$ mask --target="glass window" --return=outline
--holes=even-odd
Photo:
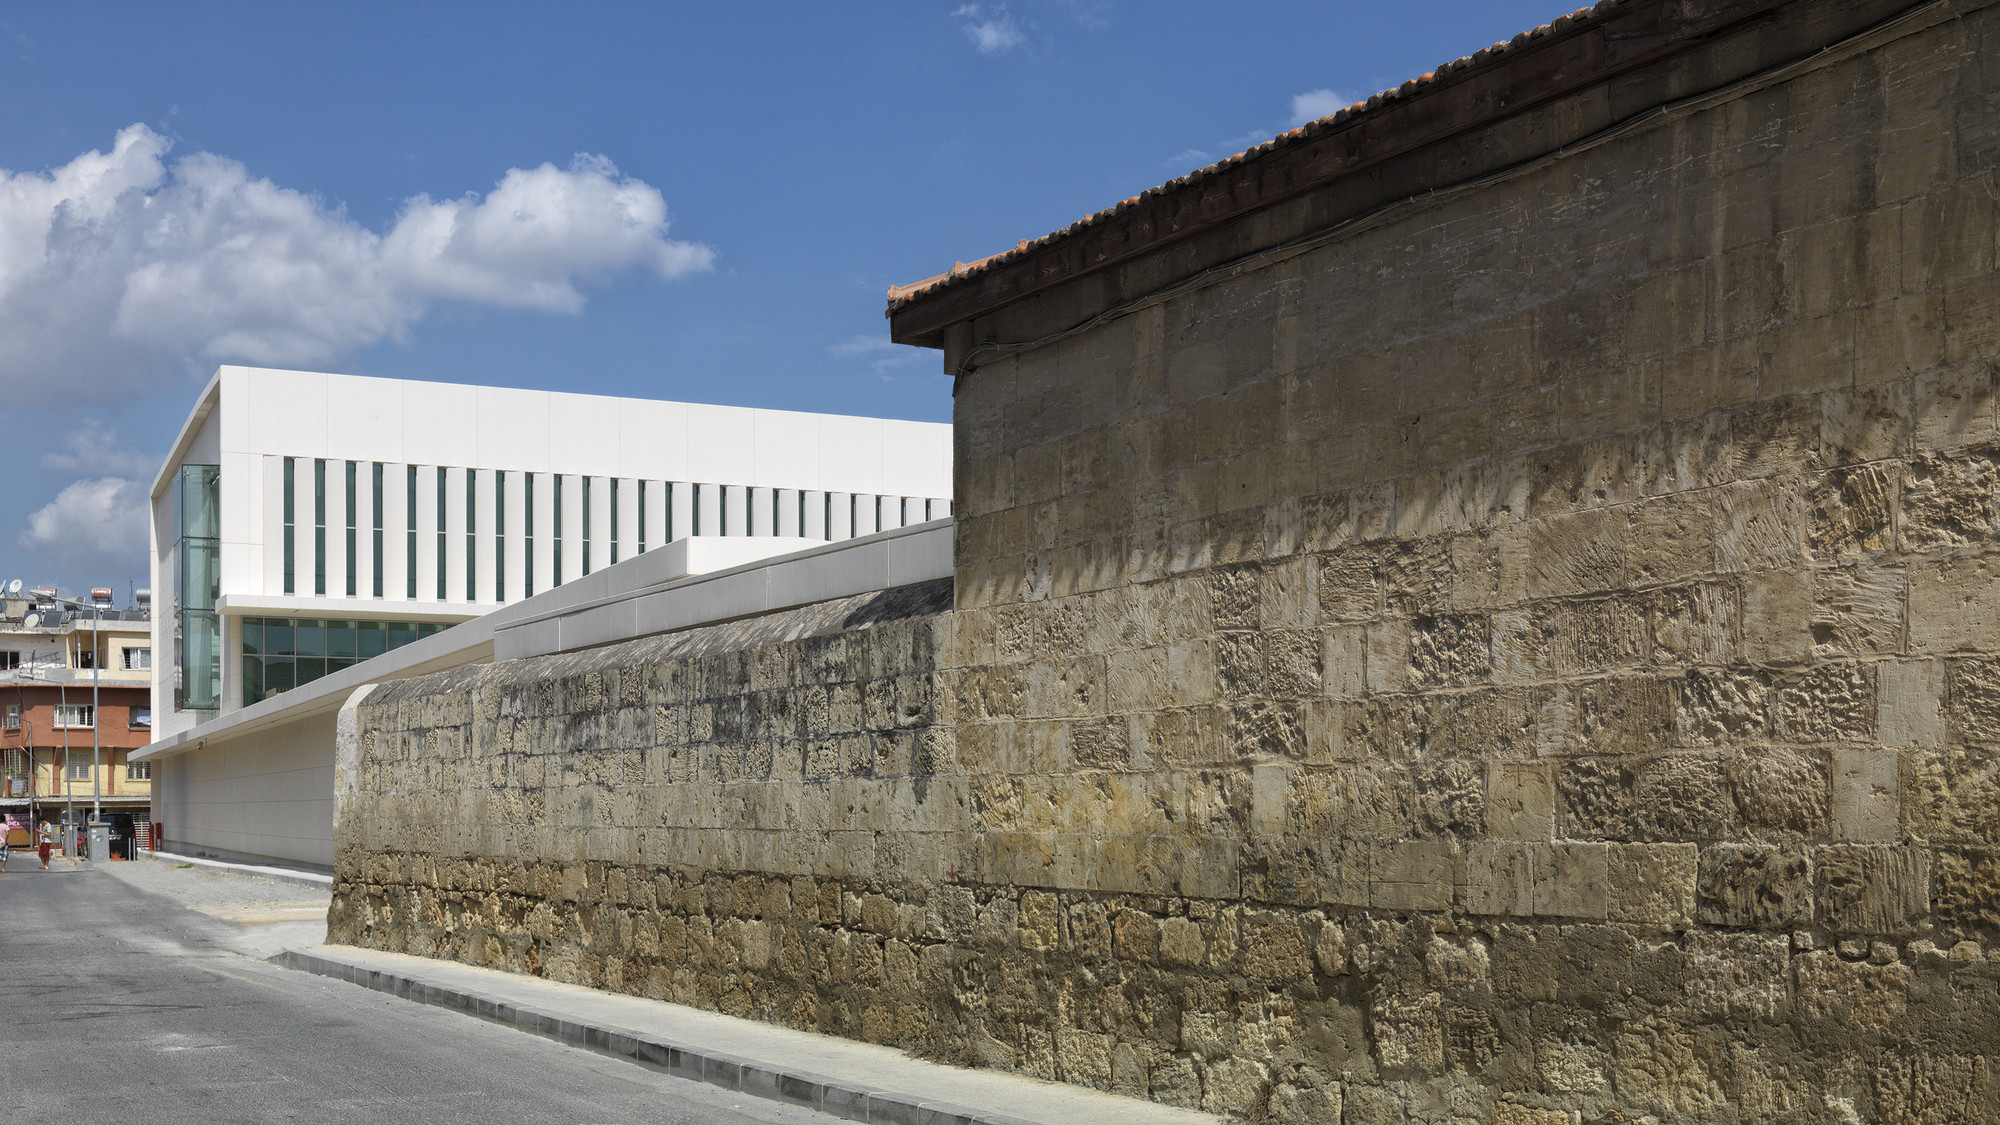
[[[592,542],[592,478],[586,475],[581,478],[581,542],[580,560],[581,574],[586,576],[591,572]]]
[[[417,626],[413,623],[389,623],[386,628],[386,645],[389,650],[394,650],[417,639]]]
[[[150,647],[128,647],[122,651],[123,668],[127,670],[151,670]]]
[[[92,776],[92,759],[78,752],[66,752],[65,781],[89,781]]]
[[[151,781],[153,762],[149,761],[134,762],[128,761],[126,765],[126,780],[131,781]]]
[[[292,657],[266,657],[264,661],[263,674],[263,690],[261,698],[269,698],[289,690],[297,684],[295,663]]]
[[[647,528],[646,519],[647,514],[646,497],[647,481],[641,480],[637,482],[638,510],[636,533],[636,552],[642,554],[647,550],[646,535]]]
[[[524,596],[533,596],[535,585],[535,491],[536,473],[524,473],[524,527],[523,531],[524,547]]]
[[[88,729],[94,727],[95,709],[91,705],[79,704],[59,704],[55,711],[55,724],[57,728]]]
[[[553,546],[552,569],[552,585],[558,586],[563,583],[563,474],[554,474],[552,478],[553,514],[552,542]]]
[[[351,597],[357,596],[358,582],[357,516],[358,505],[357,462],[347,461],[345,465],[345,499],[346,519],[345,530],[346,596]]]
[[[326,462],[322,459],[315,459],[315,595],[326,595]]]
[[[372,463],[372,526],[373,596],[378,599],[384,597],[384,517],[383,510],[384,488],[384,466],[380,463]]]
[[[264,646],[262,651],[271,655],[290,656],[294,650],[294,631],[293,622],[289,619],[264,619],[263,624]]]
[[[357,625],[357,657],[365,659],[380,655],[386,651],[386,635],[383,622],[362,622]]]
[[[4,721],[4,729],[16,730],[21,728],[21,709],[19,703],[10,703],[5,706]]]
[[[494,471],[495,506],[494,511],[494,548],[495,578],[494,601],[499,604],[507,601],[505,591],[505,490],[506,472]]]
[[[476,602],[476,560],[477,556],[476,537],[476,488],[477,470],[467,469],[465,473],[465,597],[468,602]]]
[[[407,469],[407,496],[406,501],[407,537],[405,566],[407,578],[407,598],[414,601],[417,597],[417,561],[418,557],[417,500],[417,467],[411,464]]]
[[[448,576],[447,557],[447,469],[441,466],[436,468],[436,544],[436,599],[441,602],[446,600]]]
[[[22,662],[20,650],[0,650],[0,670],[8,670],[19,668]]]
[[[140,730],[150,730],[152,726],[152,712],[150,708],[129,708],[129,729]]]
[[[290,595],[295,593],[295,460],[287,456],[283,461],[283,594]]]
[[[608,562],[615,565],[618,561],[619,527],[619,480],[613,477],[610,482],[610,525]]]
[[[294,623],[292,653],[301,656],[318,656],[322,657],[326,655],[326,633],[325,622],[320,620],[299,620]]]
[[[246,652],[241,658],[242,706],[249,706],[264,698],[264,679],[263,670],[266,658]]]
[[[355,623],[350,621],[328,621],[327,626],[327,656],[335,658],[352,659],[356,654],[356,632]]]

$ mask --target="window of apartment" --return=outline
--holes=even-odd
[[[638,510],[636,534],[636,553],[644,553],[646,549],[646,490],[647,482],[640,479],[637,483],[638,497]]]
[[[128,729],[135,730],[150,730],[152,726],[152,713],[150,708],[138,708],[128,708]]]
[[[372,526],[373,534],[372,551],[373,569],[372,594],[377,599],[384,597],[384,516],[383,512],[384,490],[384,464],[372,462]]]
[[[315,510],[315,594],[323,596],[326,592],[326,464],[324,459],[316,459],[314,464]]]
[[[358,570],[357,529],[358,495],[358,467],[355,461],[345,461],[345,516],[346,574],[345,591],[348,598],[357,596]]]
[[[66,755],[65,766],[65,779],[69,781],[87,781],[91,779],[92,773],[92,759],[79,753],[71,753]]]
[[[295,594],[295,460],[287,456],[283,461],[283,593],[288,595]]]
[[[95,708],[90,705],[79,704],[75,705],[59,704],[55,711],[55,726],[60,729],[89,729],[95,726]]]
[[[524,547],[524,596],[533,596],[535,584],[535,550],[534,545],[535,523],[535,491],[536,473],[524,473],[524,527],[523,531]]]
[[[128,647],[122,651],[122,665],[125,670],[151,670],[151,652],[149,647]]]
[[[19,668],[22,663],[22,653],[17,650],[0,650],[0,670],[9,670]]]
[[[477,602],[476,583],[476,509],[476,488],[477,470],[467,469],[465,473],[465,597],[468,602]]]
[[[448,567],[447,559],[447,469],[439,465],[436,469],[436,571],[436,599],[441,602],[447,600]]]
[[[407,574],[407,598],[414,601],[417,597],[418,522],[417,509],[417,489],[418,469],[414,464],[407,467],[407,496],[406,500],[407,530],[406,570]]]
[[[505,490],[506,472],[495,470],[494,477],[495,505],[494,510],[495,519],[494,546],[495,577],[494,600],[498,602],[506,602],[505,587],[506,583],[505,566]]]
[[[702,533],[701,522],[702,502],[702,484],[697,483],[690,485],[690,500],[691,534],[697,536]]]
[[[619,527],[619,479],[613,478],[610,482],[610,525],[609,548],[609,563],[615,565],[618,561]]]
[[[586,475],[580,478],[581,482],[581,574],[587,576],[591,570],[592,520],[592,505],[591,500],[592,478]]]
[[[833,498],[831,492],[823,494],[824,504],[823,525],[825,538],[829,541],[833,540],[834,521]]]
[[[21,726],[21,706],[18,702],[5,704],[4,718],[0,720],[0,728],[11,730],[18,730]]]
[[[563,474],[552,474],[553,500],[553,536],[552,586],[560,586],[563,581]]]
[[[152,764],[151,760],[138,762],[127,761],[125,776],[128,781],[152,781]]]

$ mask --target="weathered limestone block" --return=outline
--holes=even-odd
[[[1697,919],[1707,924],[1758,929],[1781,929],[1808,923],[1813,919],[1812,871],[1809,857],[1775,847],[1716,843],[1702,850],[1697,887]]]

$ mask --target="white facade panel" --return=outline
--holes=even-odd
[[[258,457],[259,472],[264,482],[260,529],[269,529],[269,533],[262,535],[262,581],[255,589],[258,593],[281,594],[283,585],[283,526],[284,496],[283,457],[264,455]],[[171,594],[161,591],[155,594],[156,604],[172,604]]]
[[[560,514],[555,523],[558,543],[560,547],[559,560],[549,581],[558,585],[575,580],[581,573],[581,497],[580,478],[574,474],[557,474],[552,478],[559,501]]]
[[[524,571],[525,596],[551,588],[553,568],[553,479],[546,473],[524,474],[524,489],[531,490],[531,507],[526,516],[526,533],[531,533],[531,546],[528,556],[528,565]]]
[[[416,502],[416,556],[415,561],[417,600],[435,600],[439,571],[437,553],[435,548],[437,519],[437,491],[435,485],[436,466],[418,464],[415,490]]]
[[[384,464],[384,597],[389,600],[410,600],[409,576],[408,523],[409,516],[408,466],[397,461]]]
[[[445,508],[447,513],[445,531],[446,576],[438,601],[465,601],[469,561],[467,551],[466,469],[447,466],[445,473]]]
[[[480,388],[412,381],[404,384],[403,395],[408,423],[401,460],[429,465],[464,465],[490,462],[480,456]],[[536,429],[527,429],[515,435],[523,447],[533,447]]]
[[[512,602],[525,596],[523,588],[525,573],[524,563],[525,493],[522,473],[509,471],[504,474],[504,504],[500,505],[504,526],[501,549],[499,554],[504,570],[504,582],[500,586],[502,603]]]
[[[697,511],[696,497],[697,493],[695,486],[685,481],[674,481],[669,484],[669,532],[662,541],[672,541],[690,537],[693,533],[693,524]]]
[[[803,517],[803,522],[800,533],[805,538],[817,540],[828,540],[827,496],[824,492],[817,490],[806,490],[801,494]]]
[[[847,492],[836,491],[826,494],[827,539],[832,540],[840,540],[853,537],[853,494]]]
[[[475,551],[475,581],[470,602],[503,602],[504,598],[497,589],[496,549],[498,544],[497,494],[495,486],[495,472],[491,470],[480,471],[474,470],[475,487],[474,510],[468,521],[474,529],[472,538]]]
[[[755,412],[713,406],[689,405],[686,444],[693,476],[704,482],[746,483],[754,480],[757,460]]]

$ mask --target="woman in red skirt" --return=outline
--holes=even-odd
[[[43,871],[47,870],[55,837],[53,826],[45,820],[40,826],[38,841],[38,853]]]

